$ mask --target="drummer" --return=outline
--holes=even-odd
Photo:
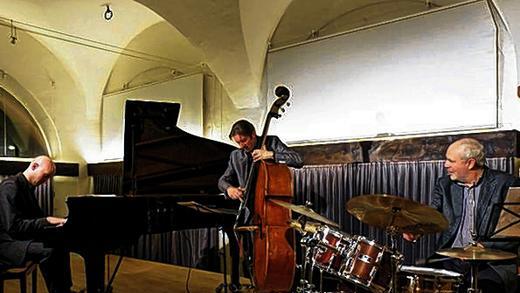
[[[499,209],[493,209],[493,204],[503,202],[510,186],[520,186],[520,180],[513,176],[487,167],[483,145],[473,138],[464,138],[454,142],[448,147],[444,166],[447,172],[446,176],[439,178],[434,189],[432,205],[447,218],[450,227],[441,233],[436,244],[436,249],[463,247],[473,244],[489,248],[512,252],[516,254],[518,250],[518,242],[477,242],[493,232],[498,221]],[[517,275],[516,260],[515,261],[485,262],[479,268],[478,283],[483,292],[516,292]],[[455,259],[433,262],[431,257],[429,261],[432,266],[458,272],[469,278],[470,268],[469,263]],[[421,236],[406,233],[402,236],[409,241],[414,241]],[[474,220],[473,203],[477,203],[477,218]]]

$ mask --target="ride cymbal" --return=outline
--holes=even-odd
[[[339,225],[325,217],[322,216],[314,211],[310,208],[306,206],[300,205],[294,205],[294,204],[279,200],[270,199],[270,201],[276,204],[286,208],[294,212],[302,215],[319,222],[335,227],[339,227]]]
[[[433,208],[417,202],[400,197],[384,194],[379,195],[365,195],[355,197],[348,201],[346,208],[348,212],[355,216],[358,220],[369,225],[398,232],[406,232],[416,234],[426,234],[439,232],[448,228],[448,222],[442,214]]]
[[[478,261],[505,260],[517,258],[516,254],[499,250],[493,249],[470,245],[462,248],[456,248],[442,249],[436,252],[436,253],[441,255],[468,261]]]

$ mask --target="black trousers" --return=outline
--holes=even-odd
[[[49,293],[69,293],[72,285],[70,262],[70,255],[63,245],[54,245],[51,247],[47,244],[43,242],[34,241],[30,243],[27,249],[26,256],[26,260],[34,261],[39,263],[40,270],[44,278]]]

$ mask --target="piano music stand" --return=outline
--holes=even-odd
[[[499,219],[494,231],[487,237],[489,241],[499,241],[520,240],[520,187],[510,187],[508,191],[505,199],[503,203],[498,204],[494,204],[493,208],[493,212],[499,209],[500,213]]]

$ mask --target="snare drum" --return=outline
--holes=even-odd
[[[344,262],[345,257],[352,241],[350,236],[339,231],[334,230],[326,226],[321,226],[313,236],[313,238],[317,243],[312,254],[312,265],[323,271],[336,275]]]
[[[458,288],[463,283],[463,278],[461,274],[452,271],[422,267],[406,266],[402,266],[398,274],[398,287],[401,291],[398,292],[415,293],[451,293],[458,292]]]
[[[354,236],[353,247],[350,251],[350,253],[346,259],[345,265],[340,269],[340,277],[366,288],[374,292],[386,292],[391,287],[392,273],[392,262],[395,262],[396,268],[402,261],[402,255],[396,252],[393,252],[384,246],[378,245],[377,243],[362,236]]]

